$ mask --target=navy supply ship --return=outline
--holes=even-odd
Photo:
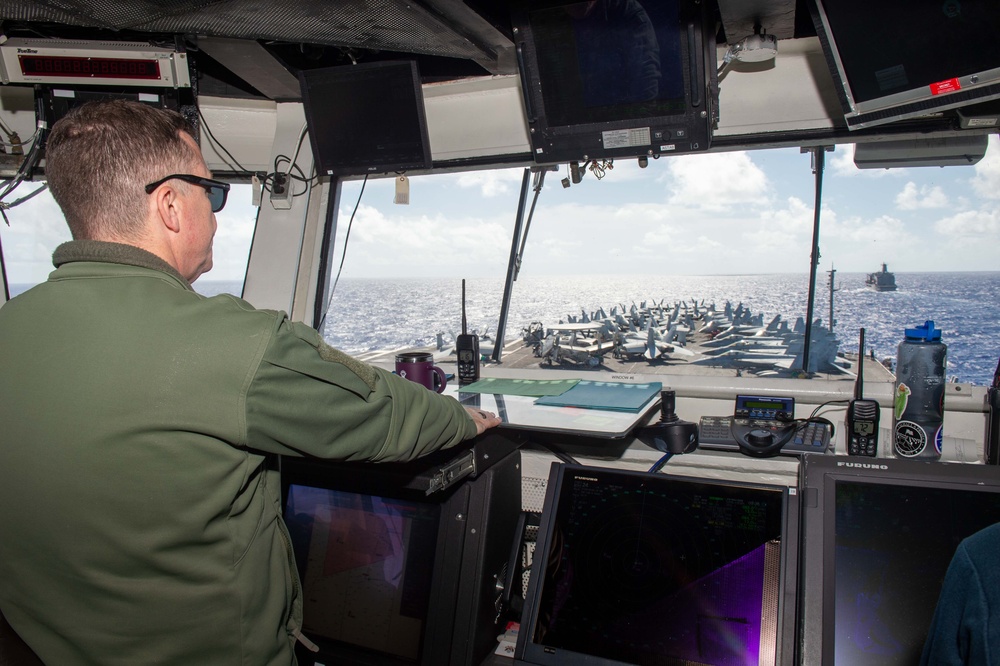
[[[887,271],[887,264],[883,262],[881,271],[868,274],[866,281],[866,285],[877,291],[895,291],[897,288],[894,273]]]

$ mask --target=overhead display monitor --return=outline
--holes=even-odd
[[[812,10],[813,21],[835,80],[849,130],[865,128],[1000,98],[1000,51],[992,46],[1000,29],[1000,3],[989,1],[970,1],[948,0],[932,2],[843,0],[813,0]]]
[[[802,663],[847,664],[854,666],[899,666],[919,663],[950,562],[962,540],[1000,521],[1000,470],[995,466],[889,459],[861,462],[859,458],[843,456],[804,456],[801,469],[803,501]]]
[[[362,175],[430,168],[431,160],[421,85],[416,63],[412,61],[385,61],[301,71],[299,75],[305,113],[317,169],[320,175]]]
[[[717,95],[714,34],[708,27],[704,3],[687,0],[604,0],[588,1],[545,0],[523,4],[512,11],[517,56],[534,160],[539,163],[605,158],[667,155],[707,150],[717,113]]]
[[[550,475],[515,657],[518,663],[544,666],[587,663],[594,666],[632,664],[767,665],[792,662],[795,648],[798,505],[795,489],[573,465],[556,464]]]

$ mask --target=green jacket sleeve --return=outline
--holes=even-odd
[[[360,362],[326,345],[315,330],[301,323],[282,320],[278,324],[248,385],[245,403],[246,419],[246,447],[266,452],[346,460],[401,461],[409,460],[441,448],[447,448],[476,435],[475,423],[460,403],[452,397],[440,395],[381,369]]]

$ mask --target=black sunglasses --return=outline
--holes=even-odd
[[[145,190],[147,194],[152,194],[155,189],[167,181],[172,179],[176,179],[200,186],[206,190],[209,198],[213,213],[221,212],[226,203],[228,192],[230,188],[230,184],[223,182],[188,174],[173,174],[145,186]]]

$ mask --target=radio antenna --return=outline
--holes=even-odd
[[[860,328],[857,375],[855,386],[855,399],[861,400],[863,396],[863,372],[865,337],[865,327]]]
[[[465,279],[462,279],[462,335],[466,335],[467,333],[466,301],[466,292],[465,285],[466,283]]]

